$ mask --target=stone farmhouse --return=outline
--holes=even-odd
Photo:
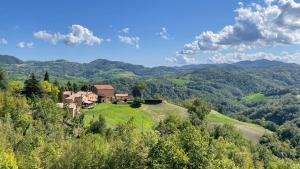
[[[98,95],[98,102],[112,102],[114,98],[114,90],[113,86],[109,85],[94,85],[94,93]]]
[[[94,85],[92,93],[91,91],[87,92],[83,91],[76,92],[68,91],[63,92],[63,103],[58,103],[58,107],[64,108],[64,106],[68,106],[68,110],[72,113],[73,117],[79,114],[80,114],[80,109],[89,107],[94,104],[96,103],[111,102],[127,102],[128,98],[128,93],[115,93],[115,91],[112,85]]]

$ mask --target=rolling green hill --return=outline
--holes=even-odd
[[[21,64],[14,63],[1,65],[6,71],[10,80],[19,80],[23,81],[28,78],[31,72],[35,72],[39,79],[42,79],[45,72],[48,71],[50,75],[50,81],[58,80],[60,84],[65,84],[69,81],[78,83],[79,87],[84,84],[109,83],[116,87],[116,92],[123,91],[131,92],[133,85],[140,82],[145,83],[147,87],[143,94],[147,98],[162,98],[174,102],[181,102],[188,99],[195,98],[199,98],[212,104],[215,110],[223,114],[233,117],[254,122],[266,127],[275,129],[274,126],[296,121],[297,126],[300,127],[300,100],[295,98],[300,92],[300,65],[267,60],[247,61],[231,64],[223,64],[217,65],[213,64],[195,65],[191,65],[179,67],[167,67],[163,66],[150,68],[144,66],[115,61],[111,61],[103,59],[98,59],[89,63],[77,63],[64,60],[48,61],[26,61]],[[4,57],[8,60],[8,57]]]
[[[260,126],[254,124],[242,122],[231,118],[227,116],[221,114],[215,111],[212,111],[208,116],[208,122],[210,126],[222,124],[227,124],[235,126],[242,134],[245,138],[254,142],[257,142],[261,136],[265,133],[270,133],[272,132]]]
[[[84,109],[83,112],[85,115],[84,122],[85,126],[89,126],[90,122],[98,120],[100,114],[104,116],[106,120],[108,127],[113,127],[118,124],[127,122],[130,118],[134,117],[134,123],[138,130],[148,130],[152,128],[156,124],[170,115],[175,115],[180,116],[187,119],[188,115],[186,109],[166,102],[163,103],[158,105],[143,105],[139,108],[132,108],[127,104],[99,104],[94,107],[94,109]]]
[[[118,124],[121,124],[126,122],[133,117],[136,128],[140,131],[150,130],[152,128],[160,121],[171,115],[179,116],[183,118],[188,118],[188,113],[186,109],[175,105],[170,103],[165,102],[158,105],[144,105],[140,108],[132,108],[127,104],[100,104],[96,105],[94,109],[84,109],[83,112],[85,114],[84,119],[84,123],[87,128],[91,121],[96,121],[100,114],[104,116],[106,120],[108,127],[114,127]],[[226,116],[219,113],[213,110],[208,116],[208,122],[210,126],[228,124],[235,126],[242,134],[246,138],[252,141],[257,142],[260,137],[265,133],[270,133],[270,131],[263,128],[257,125],[252,124],[239,121]]]
[[[23,62],[23,61],[13,56],[5,55],[0,55],[0,64],[22,64]]]

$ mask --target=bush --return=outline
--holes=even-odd
[[[96,121],[92,123],[91,124],[90,129],[89,127],[90,132],[95,133],[93,134],[100,133],[98,134],[103,134],[106,128],[106,124],[105,119],[102,115],[99,115],[99,117],[98,121]]]
[[[132,100],[134,101],[129,105],[133,108],[137,108],[141,107],[142,102],[143,104],[142,100],[138,99],[134,99],[136,100]]]

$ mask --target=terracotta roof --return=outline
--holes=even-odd
[[[124,93],[125,94],[120,93],[115,94],[116,97],[127,97],[129,95]]]
[[[94,86],[97,90],[106,89],[114,89],[113,86],[109,85],[94,85]]]

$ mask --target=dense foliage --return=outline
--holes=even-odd
[[[0,70],[0,126],[0,168],[299,168],[300,148],[300,100],[299,96],[300,65],[268,61],[242,62],[230,65],[197,65],[171,68],[165,67],[148,68],[141,66],[103,60],[97,60],[93,62],[84,64],[59,60],[46,62],[25,62],[21,65],[12,63],[4,65],[9,81],[5,77],[6,73]],[[93,122],[86,128],[83,124],[83,115],[72,119],[68,110],[57,109],[56,100],[62,100],[62,91],[67,90],[90,90],[92,85],[99,82],[111,83],[116,87],[117,92],[128,91],[137,98],[163,98],[184,106],[188,108],[190,115],[189,121],[171,117],[160,123],[150,132],[140,133],[135,130],[132,120],[115,128],[107,128],[104,118],[100,116],[98,120]],[[213,129],[207,127],[206,117],[212,108],[220,112],[241,120],[258,124],[274,132],[273,134],[266,135],[256,144],[247,141],[231,126],[214,126]],[[27,77],[32,71],[37,74]]]
[[[278,158],[272,154],[272,148],[264,144],[255,146],[251,143],[247,141],[231,126],[227,126],[217,127],[213,130],[208,130],[205,124],[193,125],[188,121],[174,117],[170,117],[163,121],[155,128],[151,131],[142,133],[136,131],[131,119],[125,124],[121,124],[112,129],[105,127],[105,120],[101,117],[87,128],[83,127],[82,116],[71,118],[65,110],[57,108],[55,102],[46,97],[30,101],[22,96],[14,96],[7,92],[0,92],[0,99],[0,138],[1,142],[0,151],[0,168],[7,168],[239,168],[298,168],[299,164],[289,158]],[[196,106],[201,103],[196,103],[191,106]]]

